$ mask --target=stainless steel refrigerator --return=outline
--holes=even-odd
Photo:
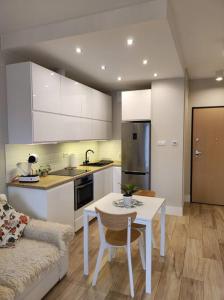
[[[128,122],[122,123],[122,184],[131,183],[137,185],[138,188],[145,189],[150,189],[151,183],[151,176],[150,172],[151,166],[151,122],[139,122]]]

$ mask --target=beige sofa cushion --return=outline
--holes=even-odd
[[[13,290],[7,287],[3,286],[0,285],[0,299],[3,300],[13,300],[15,296],[15,294]]]
[[[12,289],[15,293],[17,295],[22,293],[28,285],[45,271],[49,269],[54,264],[59,262],[60,256],[59,248],[52,244],[45,242],[22,238],[16,244],[16,248],[4,249],[0,249],[0,285],[5,286]]]

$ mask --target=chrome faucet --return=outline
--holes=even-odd
[[[88,149],[85,153],[85,161],[83,163],[84,165],[88,165],[89,161],[88,156],[88,152],[90,152],[94,154],[94,151],[90,149]]]

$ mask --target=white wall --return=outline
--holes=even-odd
[[[152,82],[152,164],[152,189],[155,190],[157,195],[166,198],[167,204],[170,208],[170,212],[178,213],[182,214],[183,198],[183,148],[184,126],[184,114],[185,90],[184,79],[169,79],[167,80],[159,80]],[[157,143],[160,140],[166,140],[166,146],[158,146]],[[170,142],[175,138],[177,141],[177,146],[172,146]]]
[[[185,194],[189,199],[190,191],[190,166],[191,154],[190,156],[191,150],[191,127],[192,107],[220,106],[224,106],[224,82],[218,82],[213,79],[204,79],[190,80],[189,85],[189,101],[188,120],[186,120],[187,134],[188,145],[187,150],[187,155],[185,158]]]
[[[7,114],[6,107],[6,103],[5,74],[5,62],[0,49],[0,193],[5,191],[5,145],[7,138],[7,120],[6,116]]]

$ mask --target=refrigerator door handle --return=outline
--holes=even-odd
[[[143,172],[135,171],[131,171],[123,170],[122,172],[126,174],[140,175],[144,175],[148,173],[149,172]]]

